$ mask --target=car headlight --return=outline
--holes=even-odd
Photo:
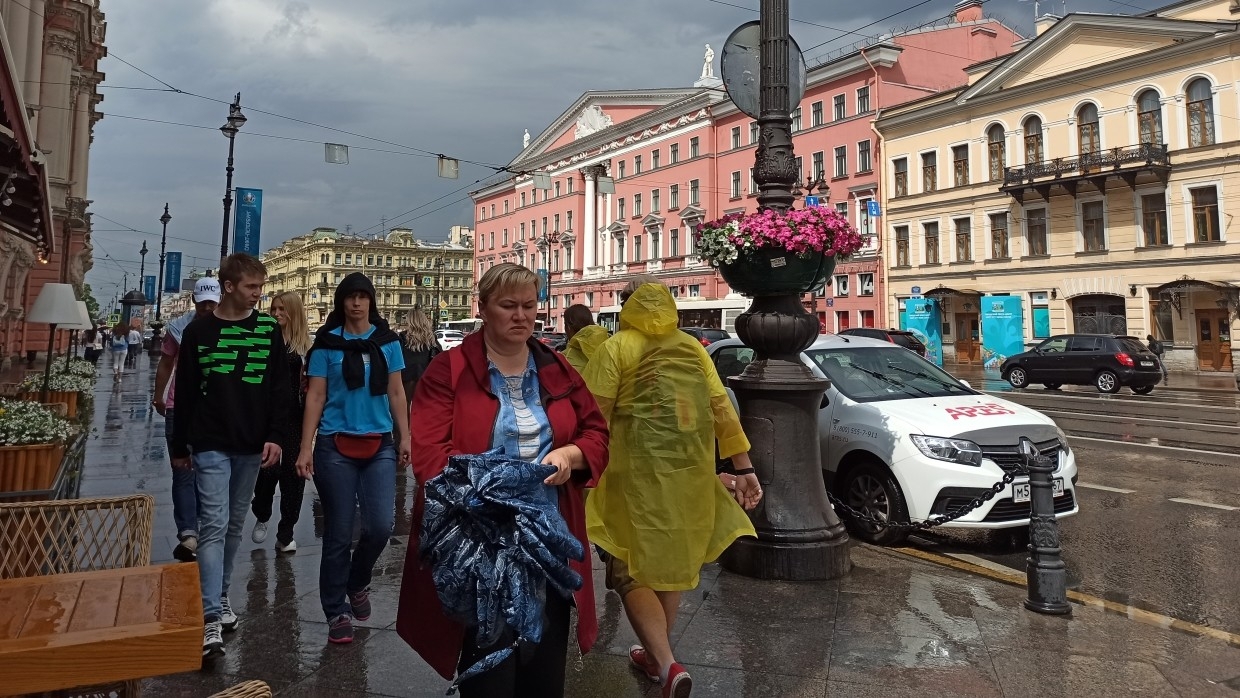
[[[919,435],[911,435],[912,441],[922,454],[930,458],[967,465],[980,466],[982,461],[982,452],[978,445],[968,440]]]
[[[1055,430],[1061,445],[1063,454],[1066,456],[1071,453],[1071,448],[1069,443],[1068,436],[1061,428],[1056,425]]]

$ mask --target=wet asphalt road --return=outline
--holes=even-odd
[[[1062,547],[1069,572],[1069,586],[1087,594],[1234,633],[1240,633],[1240,585],[1236,582],[1240,560],[1240,465],[1217,465],[1187,456],[1171,457],[1166,450],[1127,447],[1119,451],[1095,441],[1073,443],[1080,475],[1077,490],[1081,513],[1061,522]],[[1024,573],[1026,552],[1019,541],[1000,532],[948,532],[921,534],[909,542],[917,547],[938,552],[974,555]]]

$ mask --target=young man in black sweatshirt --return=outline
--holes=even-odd
[[[177,410],[171,446],[174,467],[192,466],[196,474],[199,532],[197,554],[205,620],[203,656],[223,655],[222,631],[235,629],[238,619],[228,601],[229,580],[259,469],[280,463],[283,426],[288,423],[288,380],[282,332],[275,318],[256,310],[266,278],[266,267],[251,255],[236,253],[225,259],[218,273],[223,295],[216,311],[192,321],[183,332],[176,372]]]

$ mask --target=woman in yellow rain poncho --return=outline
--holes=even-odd
[[[664,696],[687,696],[692,681],[672,656],[668,632],[674,623],[680,592],[697,587],[701,565],[716,559],[736,538],[756,532],[738,502],[752,509],[762,494],[747,454],[750,446],[719,377],[700,342],[679,330],[675,302],[665,285],[639,277],[623,293],[619,332],[596,351],[583,375],[610,424],[610,464],[587,502],[587,526],[590,539],[612,556],[607,562],[607,585],[621,595],[628,617],[643,644],[629,649],[632,662],[652,679],[664,682]],[[715,438],[722,457],[731,457],[738,468],[735,499],[715,474]]]
[[[579,372],[583,372],[590,359],[598,349],[610,336],[606,328],[594,323],[593,314],[587,306],[579,304],[566,308],[564,318],[568,339],[564,354],[569,363]]]

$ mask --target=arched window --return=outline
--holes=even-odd
[[[1188,134],[1190,147],[1210,145],[1215,144],[1215,133],[1213,117],[1212,94],[1212,86],[1206,78],[1198,78],[1190,83],[1187,88]]]
[[[1153,89],[1143,91],[1137,99],[1140,144],[1162,145],[1163,141],[1163,135],[1161,113],[1161,103],[1158,93]]]
[[[999,181],[1003,179],[1006,164],[1005,131],[1002,125],[994,124],[987,130],[989,172],[991,181]]]
[[[1077,110],[1079,152],[1083,156],[1087,154],[1097,154],[1101,151],[1099,125],[1099,117],[1097,107],[1092,104],[1084,104]]]
[[[1036,116],[1030,116],[1024,123],[1025,162],[1031,164],[1043,161],[1044,157],[1043,127],[1041,119]]]

